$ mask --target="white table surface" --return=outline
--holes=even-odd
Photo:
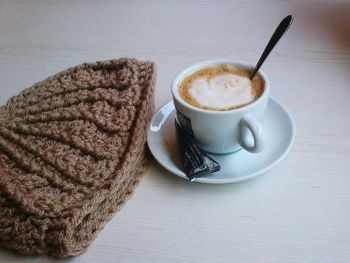
[[[170,83],[175,74],[183,68],[199,61],[216,58],[230,58],[255,63],[275,27],[285,15],[294,14],[295,21],[291,29],[272,54],[263,68],[270,78],[272,96],[284,104],[293,115],[297,128],[296,142],[285,160],[263,176],[243,183],[216,186],[190,183],[170,174],[153,161],[135,191],[134,195],[101,232],[86,253],[68,260],[72,262],[294,262],[350,262],[350,28],[350,1],[344,1],[171,1],[138,2],[134,1],[32,1],[0,1],[0,104],[4,103],[13,95],[52,74],[79,63],[129,56],[153,61],[157,64],[156,107],[170,99]],[[24,257],[0,248],[0,259],[4,262],[57,262],[48,256]]]

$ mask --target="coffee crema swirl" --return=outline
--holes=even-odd
[[[258,73],[251,82],[249,78],[250,70],[243,69],[227,64],[221,64],[214,66],[210,66],[200,69],[185,77],[179,84],[178,89],[179,94],[184,101],[196,107],[208,110],[225,111],[239,108],[247,105],[253,102],[259,98],[263,92],[264,88],[264,81]]]

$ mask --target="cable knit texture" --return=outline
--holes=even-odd
[[[0,246],[14,249],[24,254],[35,254],[48,253],[52,255],[62,257],[80,254],[85,250],[115,212],[120,209],[130,195],[143,172],[148,159],[146,148],[146,128],[153,112],[153,94],[155,78],[155,67],[153,63],[140,61],[133,59],[122,59],[91,63],[87,63],[70,68],[34,85],[9,100],[7,104],[0,108]]]

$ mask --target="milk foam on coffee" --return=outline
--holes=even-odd
[[[240,108],[253,102],[259,98],[263,91],[264,87],[264,82],[262,78],[258,73],[253,80],[250,80],[249,75],[249,70],[239,68],[229,64],[220,64],[222,65],[210,66],[198,70],[189,75],[182,80],[178,87],[178,92],[182,99],[193,106],[209,110],[215,110],[222,111]]]
[[[189,88],[189,92],[192,96],[199,104],[212,108],[224,108],[237,106],[250,103],[255,100],[255,93],[253,89],[252,84],[250,79],[246,77],[235,75],[231,73],[224,73],[215,76],[209,79],[204,77],[198,78],[194,80]]]

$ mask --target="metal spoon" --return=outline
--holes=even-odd
[[[289,28],[293,21],[293,15],[289,15],[283,19],[275,30],[270,39],[261,56],[259,60],[254,69],[250,75],[250,79],[252,80],[267,57],[280,39]]]

